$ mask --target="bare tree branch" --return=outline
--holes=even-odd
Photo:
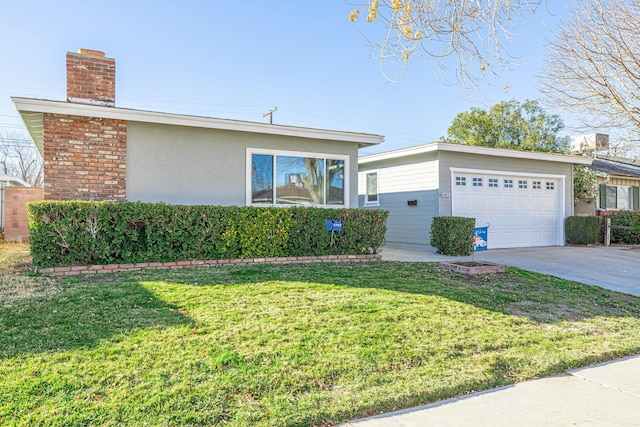
[[[405,71],[416,55],[436,59],[435,67],[446,80],[449,59],[455,61],[455,82],[469,92],[474,90],[480,81],[486,79],[488,75],[496,77],[512,67],[512,59],[504,49],[512,42],[515,28],[534,16],[545,0],[369,0],[362,3],[355,3],[349,19],[354,23],[360,14],[367,14],[366,22],[380,22],[387,31],[382,40],[372,43],[374,54],[380,61],[383,72],[388,79],[395,80]],[[388,73],[389,66],[397,66],[396,72]]]
[[[541,77],[541,90],[550,104],[579,116],[582,124],[587,129],[612,128],[617,137],[617,155],[636,155],[640,144],[640,6],[635,0],[590,0],[577,2],[570,20],[560,22],[558,34],[548,44],[549,51]]]
[[[43,164],[41,156],[35,147],[19,132],[10,132],[0,129],[0,173],[14,176],[20,178],[33,186],[42,186],[43,182]]]

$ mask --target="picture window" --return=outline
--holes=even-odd
[[[252,153],[249,177],[251,184],[251,203],[261,205],[305,205],[328,206],[345,206],[344,192],[345,187],[345,159],[333,159],[310,156],[290,154],[278,154]]]

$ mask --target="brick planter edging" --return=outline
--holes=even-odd
[[[382,260],[382,254],[365,254],[363,255],[335,255],[313,256],[287,257],[271,257],[239,259],[199,260],[166,262],[151,262],[127,264],[92,265],[88,266],[71,266],[44,268],[35,270],[37,273],[57,275],[75,275],[89,273],[107,273],[133,271],[147,269],[163,269],[186,268],[209,266],[268,264],[318,263],[319,262],[376,262]]]
[[[472,276],[484,274],[498,273],[502,273],[506,271],[506,266],[492,263],[485,262],[481,262],[477,263],[482,265],[469,266],[471,265],[465,265],[465,262],[457,262],[440,262],[438,266],[442,269],[447,269],[459,273]]]

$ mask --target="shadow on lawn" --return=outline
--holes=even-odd
[[[47,292],[0,302],[0,358],[9,358],[25,354],[93,347],[101,341],[130,333],[143,328],[163,328],[193,323],[191,319],[183,314],[179,309],[159,299],[141,285],[134,282],[96,283],[71,279],[70,283],[62,284],[56,292]],[[45,278],[32,278],[36,280]]]
[[[270,281],[290,281],[329,284],[359,288],[372,288],[398,292],[441,297],[496,312],[527,318],[538,323],[549,323],[589,319],[595,316],[626,317],[640,317],[640,298],[589,285],[569,281],[512,267],[506,273],[475,276],[467,276],[438,268],[438,263],[379,262],[350,264],[330,263],[275,265],[231,266],[174,271],[170,278],[171,282],[189,285],[224,284],[252,284]],[[145,272],[145,276],[158,274],[158,281],[162,273]]]

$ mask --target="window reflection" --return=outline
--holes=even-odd
[[[323,159],[301,157],[285,156],[276,156],[276,204],[324,204],[324,163]]]
[[[344,194],[344,160],[327,159],[312,157],[278,155],[252,154],[251,187],[251,203],[256,204],[303,205],[345,205]]]
[[[329,183],[328,187],[327,204],[332,205],[344,205],[344,160],[327,160],[327,182]]]
[[[252,159],[251,179],[252,185],[252,195],[251,202],[257,204],[262,204],[264,203],[273,204],[273,191],[272,187],[273,183],[273,155],[253,154]]]

